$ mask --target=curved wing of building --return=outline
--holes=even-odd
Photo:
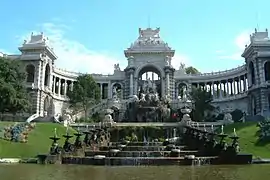
[[[270,43],[267,30],[264,32],[257,32],[257,29],[250,37],[250,43],[245,49],[242,55],[245,59],[245,65],[229,70],[216,72],[197,74],[186,74],[183,67],[176,68],[171,65],[175,51],[160,37],[160,28],[154,29],[148,28],[146,29],[139,29],[139,33],[138,37],[124,53],[128,63],[127,67],[123,70],[120,69],[119,64],[114,64],[114,71],[113,75],[92,74],[101,89],[101,97],[104,102],[112,98],[114,90],[117,91],[120,98],[123,102],[130,97],[137,95],[145,87],[145,83],[152,84],[152,88],[155,88],[161,97],[170,97],[173,102],[177,102],[183,94],[183,90],[189,90],[193,86],[204,88],[212,94],[214,100],[213,104],[223,109],[227,107],[240,109],[248,114],[253,115],[260,114],[265,115],[269,111],[270,105],[269,87],[270,77],[270,65],[269,61],[270,57]],[[25,41],[19,49],[22,53],[19,55],[8,55],[0,54],[1,56],[5,56],[23,61],[27,75],[27,79],[26,84],[32,96],[33,102],[33,111],[41,116],[52,117],[57,114],[61,114],[68,105],[67,91],[72,90],[74,81],[80,73],[63,70],[55,67],[54,61],[58,59],[52,48],[48,45],[46,37],[42,33],[38,35],[31,34],[30,41]]]

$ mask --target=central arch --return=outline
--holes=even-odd
[[[164,73],[163,69],[153,64],[144,64],[136,69],[135,74],[135,80],[136,78],[135,85],[135,90],[137,95],[139,95],[139,92],[145,91],[144,87],[146,83],[147,84],[151,83],[151,87],[147,90],[152,91],[156,91],[159,95],[159,97],[162,97],[163,82]]]

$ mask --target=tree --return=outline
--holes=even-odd
[[[70,100],[71,105],[74,107],[84,108],[83,109],[85,114],[85,118],[87,118],[87,116],[89,108],[100,101],[100,90],[97,84],[91,75],[87,74],[83,75],[81,75],[77,77],[77,81],[74,83],[73,90],[68,92],[67,94]]]
[[[183,63],[180,63],[180,65],[179,69],[184,69],[187,75],[188,74],[200,74],[200,73],[197,69],[192,66],[186,67],[187,66]]]
[[[14,114],[18,112],[26,111],[29,109],[30,105],[29,97],[26,90],[25,83],[26,75],[21,63],[19,61],[15,60],[8,59],[4,57],[0,57],[0,111],[1,113],[10,112]]]
[[[204,119],[204,115],[206,111],[212,111],[216,108],[215,107],[211,105],[212,100],[212,96],[210,92],[208,92],[205,90],[200,88],[196,88],[194,87],[191,92],[190,94],[190,98],[191,98],[194,104],[194,108],[192,112],[192,116],[195,121],[203,121]]]
[[[191,66],[185,68],[186,74],[199,74],[200,72],[195,68]]]

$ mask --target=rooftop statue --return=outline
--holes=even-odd
[[[114,65],[114,71],[121,71],[119,64],[119,63],[115,64]]]
[[[166,65],[169,66],[171,65],[171,57],[170,56],[166,56],[165,61]]]

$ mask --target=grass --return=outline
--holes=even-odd
[[[235,127],[237,135],[241,138],[239,140],[240,148],[242,153],[250,153],[254,155],[254,157],[266,158],[270,158],[270,142],[263,142],[259,141],[258,133],[259,127],[255,126],[258,124],[255,122],[248,122],[244,123],[237,123],[228,125],[224,127],[224,132],[230,135],[233,135],[233,130]]]
[[[66,128],[61,125],[54,123],[37,123],[35,129],[30,132],[27,143],[21,143],[13,142],[1,139],[0,140],[0,158],[8,157],[15,158],[27,158],[34,157],[38,154],[43,154],[48,153],[52,142],[48,137],[53,136],[55,127],[57,129],[57,133],[59,137],[66,133]],[[252,153],[256,157],[266,158],[270,158],[270,142],[266,143],[267,142],[259,142],[258,137],[257,131],[260,129],[255,125],[258,123],[252,122],[247,122],[245,123],[237,123],[225,126],[224,128],[224,132],[230,135],[233,135],[233,130],[235,127],[237,135],[241,138],[239,140],[241,152],[246,153]],[[0,122],[0,128],[14,123],[6,122]],[[63,145],[64,141],[64,138],[61,138],[60,145]],[[74,141],[74,137],[71,141],[72,142]],[[69,131],[74,131],[73,129]]]
[[[54,135],[54,129],[57,128],[57,135],[61,138],[59,142],[62,146],[65,139],[61,136],[66,133],[66,128],[61,125],[54,123],[36,123],[36,127],[29,134],[28,138],[28,142],[26,143],[13,142],[2,139],[0,139],[0,158],[29,158],[34,157],[39,154],[44,154],[48,153],[52,142],[53,141],[48,138]],[[1,128],[14,123],[6,122],[0,122],[0,128]],[[74,142],[74,138],[70,140]],[[73,131],[75,130],[71,130],[69,131]]]

